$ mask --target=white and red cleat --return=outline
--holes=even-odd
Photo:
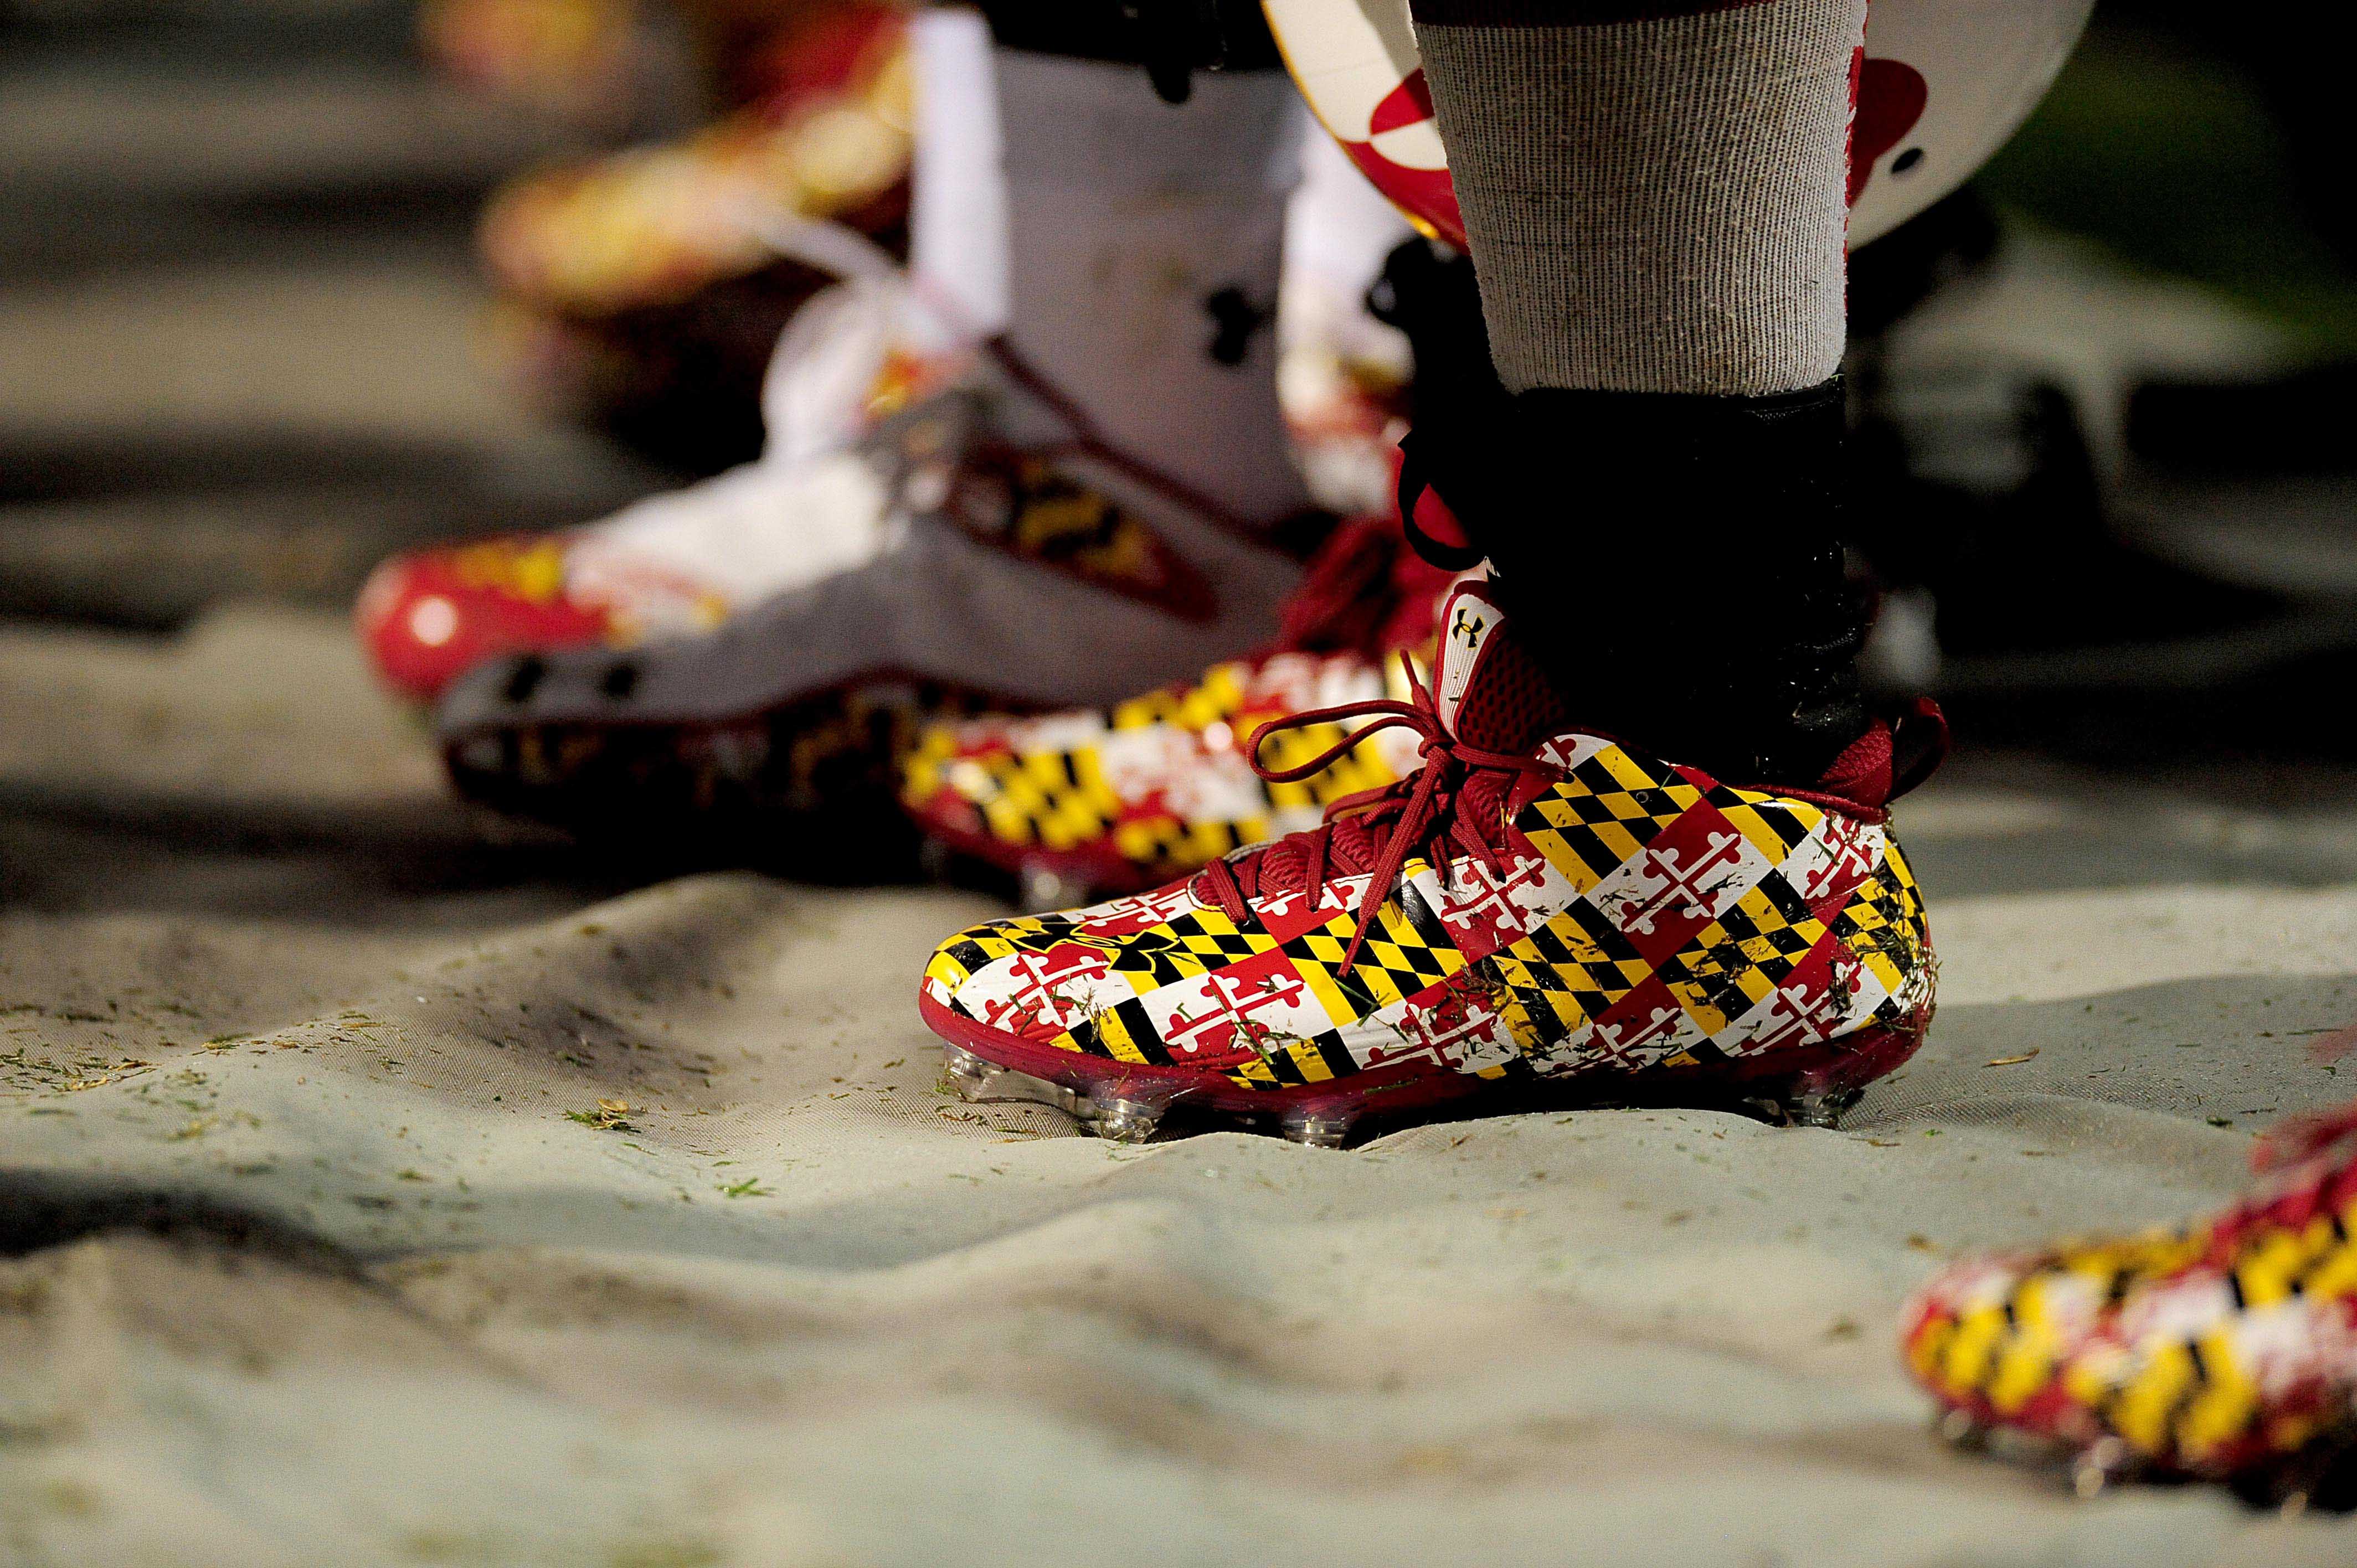
[[[666,638],[630,650],[537,650],[479,666],[447,691],[436,725],[460,792],[502,810],[579,828],[701,832],[724,818],[780,831],[803,811],[848,803],[899,820],[890,767],[919,718],[991,706],[1021,712],[1112,702],[1268,641],[1299,565],[1256,529],[1097,436],[1086,417],[1000,344],[989,345],[953,384],[874,422],[859,438],[780,467],[778,567],[790,582],[705,635]]]

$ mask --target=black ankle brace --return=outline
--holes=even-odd
[[[1445,499],[1495,570],[1501,603],[1540,661],[1587,722],[1734,780],[1809,784],[1865,726],[1855,667],[1864,620],[1845,576],[1841,535],[1844,394],[1838,379],[1798,392],[1748,398],[1549,390],[1422,408],[1407,448],[1416,474]]]

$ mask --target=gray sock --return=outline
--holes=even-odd
[[[1846,181],[1854,59],[1864,39],[1865,0],[1413,0],[1416,31],[1474,259],[1497,367],[1506,386],[1755,396],[1815,386],[1836,373],[1845,341]]]

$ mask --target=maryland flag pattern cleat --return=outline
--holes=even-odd
[[[1753,1101],[1800,1122],[1824,1123],[1915,1050],[1932,1008],[1933,965],[1918,892],[1882,809],[1893,790],[1891,729],[1878,724],[1808,792],[1738,788],[1568,724],[1483,585],[1465,584],[1446,601],[1436,687],[1415,699],[1297,714],[1273,729],[1366,721],[1329,752],[1265,774],[1275,783],[1309,776],[1381,728],[1415,736],[1423,765],[1406,779],[1333,804],[1323,825],[1213,862],[1189,880],[1075,912],[998,920],[961,932],[938,949],[920,983],[921,1014],[947,1043],[951,1082],[972,1098],[1026,1097],[1066,1105],[1108,1137],[1144,1137],[1174,1108],[1267,1120],[1302,1142],[1339,1144],[1361,1115],[1552,1085],[1577,1100]]]
[[[495,193],[480,221],[479,250],[499,292],[516,302],[559,316],[594,317],[678,303],[717,284],[748,275],[780,260],[759,219],[827,220],[876,235],[899,223],[906,209],[911,88],[901,16],[888,6],[850,5],[822,14],[775,47],[789,66],[773,92],[678,143],[638,148],[520,177]]]
[[[720,574],[700,575],[688,564],[608,549],[595,527],[541,534],[511,535],[419,550],[383,562],[372,572],[355,605],[360,638],[382,681],[399,696],[429,703],[468,669],[513,651],[594,645],[630,646],[659,634],[708,629],[725,619],[731,601]],[[611,564],[602,573],[587,564],[602,554]],[[665,497],[657,504],[678,508],[677,498]]]
[[[419,40],[428,59],[445,73],[471,87],[531,106],[592,121],[610,113],[615,101],[629,102],[634,57],[639,51],[637,7],[629,0],[427,0],[418,8]]]
[[[926,725],[900,763],[900,796],[913,821],[942,848],[1016,875],[1025,908],[1036,910],[1152,887],[1249,843],[1315,825],[1334,800],[1391,783],[1415,767],[1415,740],[1394,730],[1307,778],[1272,783],[1251,767],[1249,741],[1265,725],[1306,711],[1408,695],[1404,674],[1386,656],[1406,652],[1428,668],[1438,605],[1448,578],[1411,552],[1395,520],[1372,517],[1341,524],[1312,561],[1286,609],[1285,631],[1273,650],[1213,665],[1198,679],[1103,707],[1028,718],[996,714]],[[1312,724],[1272,735],[1268,753],[1281,769],[1329,750],[1348,733],[1333,724]]]
[[[2260,1145],[2263,1185],[2251,1198],[2204,1223],[2122,1240],[2066,1243],[2041,1252],[1968,1261],[1934,1276],[1909,1308],[1903,1343],[1909,1369],[1940,1404],[1939,1428],[1952,1442],[2061,1464],[2083,1496],[2134,1477],[2223,1481],[2254,1502],[2357,1506],[2357,1105],[2329,1117],[2298,1123]]]

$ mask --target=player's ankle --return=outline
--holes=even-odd
[[[1865,724],[1855,666],[1864,619],[1843,571],[1843,392],[1839,381],[1761,398],[1539,389],[1469,411],[1423,410],[1410,455],[1498,571],[1501,593],[1545,671],[1587,721],[1737,779],[1811,782]]]

